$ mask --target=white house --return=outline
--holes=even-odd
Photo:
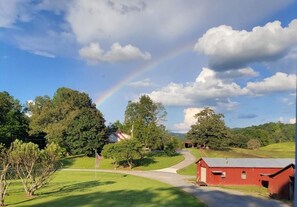
[[[109,137],[109,143],[115,143],[121,141],[121,140],[130,139],[131,137],[130,135],[120,132],[116,132],[112,133]]]

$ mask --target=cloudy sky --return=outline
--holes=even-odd
[[[271,122],[295,123],[296,97],[297,43],[297,2],[292,0],[228,0],[222,1],[192,0],[36,0],[0,0],[0,91],[6,91],[23,103],[36,97],[46,95],[52,96],[59,87],[67,87],[88,93],[99,109],[103,113],[108,124],[118,120],[123,121],[125,109],[129,100],[136,100],[143,94],[149,95],[154,101],[163,103],[168,113],[166,125],[169,130],[177,132],[186,132],[194,121],[193,115],[205,107],[211,107],[218,113],[224,113],[227,127],[242,127]]]

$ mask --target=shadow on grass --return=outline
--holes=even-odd
[[[75,160],[73,159],[75,158],[82,157],[84,156],[78,155],[80,156],[75,156],[67,157],[61,160],[62,168],[66,168],[72,166]]]
[[[29,201],[36,199],[47,197],[52,195],[67,196],[72,193],[75,192],[86,192],[91,188],[104,185],[110,185],[116,183],[113,181],[108,181],[104,182],[96,181],[86,181],[88,182],[83,182],[67,185],[65,185],[61,187],[48,192],[36,193],[36,195],[34,197],[28,198],[29,200],[22,201],[20,202],[12,203],[9,205],[15,205],[28,202]]]
[[[184,199],[185,193],[182,192],[173,188],[159,188],[157,189],[135,190],[122,190],[103,192],[96,192],[88,193],[77,195],[59,196],[58,198],[54,197],[52,200],[43,202],[41,201],[34,201],[34,204],[29,204],[32,202],[25,203],[21,206],[40,207],[59,207],[66,206],[77,207],[82,206],[91,207],[100,206],[105,207],[109,206],[124,207],[139,206],[160,207],[158,206],[167,207],[178,207],[182,206],[201,207],[206,206],[202,204],[193,197],[188,197],[191,199]],[[164,196],[164,190],[169,196]],[[161,193],[163,196],[160,196]]]
[[[152,157],[143,157],[145,158],[139,159],[134,161],[134,167],[144,166],[148,166],[154,163],[156,163],[155,159]]]
[[[114,184],[116,182],[112,181],[101,182],[99,181],[86,181],[88,182],[84,182],[68,185],[64,186],[56,190],[49,192],[43,193],[40,195],[48,195],[58,193],[61,195],[65,194],[66,195],[75,191],[78,191],[83,192],[88,191],[89,188],[92,188],[97,186],[108,185]]]

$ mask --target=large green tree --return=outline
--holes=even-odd
[[[29,105],[29,109],[32,115],[30,118],[30,134],[36,136],[44,133],[48,143],[56,143],[67,150],[68,154],[79,154],[92,155],[95,150],[101,151],[104,145],[107,141],[107,137],[105,121],[101,112],[97,109],[95,105],[86,93],[82,93],[68,88],[59,88],[51,100],[48,96],[41,97],[37,97],[34,102]]]
[[[165,128],[162,123],[165,119],[167,114],[164,107],[161,103],[157,103],[152,100],[149,96],[145,95],[140,97],[138,102],[129,101],[125,113],[125,118],[124,125],[127,133],[131,133],[132,137],[137,139],[142,144],[150,149],[154,149],[163,148],[164,143],[162,142],[165,132]]]
[[[223,114],[217,114],[210,108],[205,108],[205,109],[195,115],[195,117],[197,120],[195,124],[191,126],[191,128],[187,134],[187,138],[192,140],[200,145],[208,146],[208,147],[216,149],[222,149],[227,148],[230,137],[230,132],[228,128],[226,127],[224,121],[221,119],[224,117]]]
[[[17,100],[7,92],[0,92],[0,142],[8,146],[16,139],[21,138],[25,139],[27,137],[28,125],[28,119],[23,108],[19,102],[18,100]]]

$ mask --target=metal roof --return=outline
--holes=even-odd
[[[285,158],[235,158],[200,158],[204,160],[209,167],[246,167],[267,168],[283,168],[291,164],[295,164],[295,159]]]

